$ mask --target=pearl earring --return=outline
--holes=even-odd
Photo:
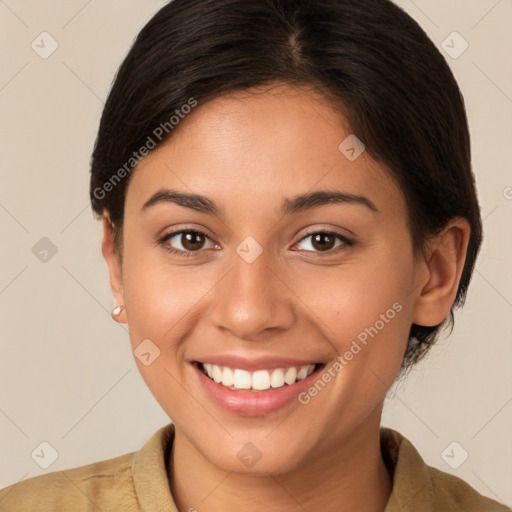
[[[115,307],[114,307],[111,313],[112,318],[117,321],[117,318],[124,309],[124,307],[123,305],[119,305]]]

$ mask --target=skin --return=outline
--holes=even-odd
[[[126,307],[117,320],[128,323],[133,350],[145,339],[150,339],[162,353],[149,367],[135,359],[143,378],[177,428],[170,460],[170,487],[179,510],[238,511],[332,510],[335,504],[343,503],[343,511],[383,512],[392,489],[392,479],[381,457],[378,432],[385,395],[397,376],[406,348],[411,324],[435,326],[445,319],[455,298],[465,258],[470,229],[466,219],[454,218],[437,237],[430,239],[425,257],[413,254],[404,198],[387,169],[364,153],[352,163],[337,148],[351,132],[347,122],[322,96],[308,89],[281,85],[255,95],[244,91],[216,99],[194,109],[173,133],[173,137],[142,160],[131,178],[125,201],[122,263],[116,255],[107,211],[103,219],[103,253],[109,267],[111,286],[117,303]],[[198,384],[190,361],[210,354],[271,355],[309,359],[331,366],[365,328],[372,326],[397,301],[403,309],[305,406],[295,401],[284,409],[264,416],[245,417],[226,411],[210,401]],[[330,204],[285,216],[278,212],[283,199],[317,190],[336,190],[368,197],[379,210],[378,214],[359,204]],[[142,211],[143,204],[162,187],[206,196],[224,209],[224,217],[206,214],[172,203],[159,203]],[[162,235],[185,228],[202,230],[209,238],[186,258],[171,254],[157,241]],[[356,241],[334,255],[341,242],[314,247],[310,233],[333,231]],[[250,235],[264,250],[254,262],[248,264],[235,250]],[[245,467],[236,455],[247,442],[252,442],[263,456],[252,468]],[[180,235],[165,243],[181,250],[189,247]]]

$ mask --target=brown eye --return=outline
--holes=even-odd
[[[161,244],[168,250],[176,254],[187,256],[194,252],[200,252],[202,249],[213,248],[217,247],[205,233],[195,230],[182,230],[165,235],[159,242]],[[211,243],[210,247],[206,246],[209,241]]]
[[[312,246],[320,251],[329,250],[333,248],[335,243],[335,237],[329,234],[325,233],[315,234],[312,238]]]
[[[185,232],[181,234],[180,241],[185,250],[195,251],[201,249],[204,244],[206,236],[197,232]]]
[[[298,243],[303,245],[298,249],[314,252],[328,252],[332,254],[336,253],[340,250],[346,249],[346,248],[355,244],[349,239],[340,234],[331,232],[320,231],[318,232],[311,233],[303,237]]]

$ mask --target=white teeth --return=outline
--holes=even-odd
[[[208,363],[201,364],[208,376],[216,382],[232,389],[245,390],[251,389],[259,391],[282,387],[286,384],[290,385],[309,376],[315,368],[314,364],[299,367],[279,368],[271,370],[259,370],[254,372],[250,372],[240,369],[232,369],[228,367],[222,367]]]
[[[270,388],[270,380],[271,380],[269,372],[265,370],[260,370],[252,373],[252,388],[258,390],[265,390]]]
[[[288,368],[284,377],[284,381],[289,385],[290,385],[296,382],[297,374],[297,369],[294,367],[290,367],[292,368]]]
[[[234,383],[234,377],[233,372],[230,368],[226,367],[223,368],[222,377],[222,382],[224,386],[232,386]]]
[[[307,375],[308,367],[301,367],[297,374],[297,380],[301,380],[305,378]],[[215,372],[214,375],[215,377]]]
[[[219,366],[213,365],[212,368],[213,380],[218,383],[222,381],[222,370]]]
[[[238,369],[234,369],[234,379],[233,386],[238,389],[251,389],[251,376],[250,372],[244,370]]]
[[[284,373],[282,369],[277,369],[272,372],[272,373],[270,377],[270,383],[271,387],[276,388],[281,387],[283,386],[285,382],[285,378]]]

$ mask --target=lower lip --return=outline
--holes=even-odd
[[[294,402],[299,403],[298,399],[298,395],[306,390],[317,376],[323,365],[318,368],[307,377],[291,385],[285,385],[279,388],[272,388],[267,391],[241,391],[233,390],[217,383],[205,375],[197,363],[193,363],[192,365],[199,379],[200,383],[207,394],[216,404],[229,411],[240,415],[249,416],[259,416],[266,415],[284,408]]]

